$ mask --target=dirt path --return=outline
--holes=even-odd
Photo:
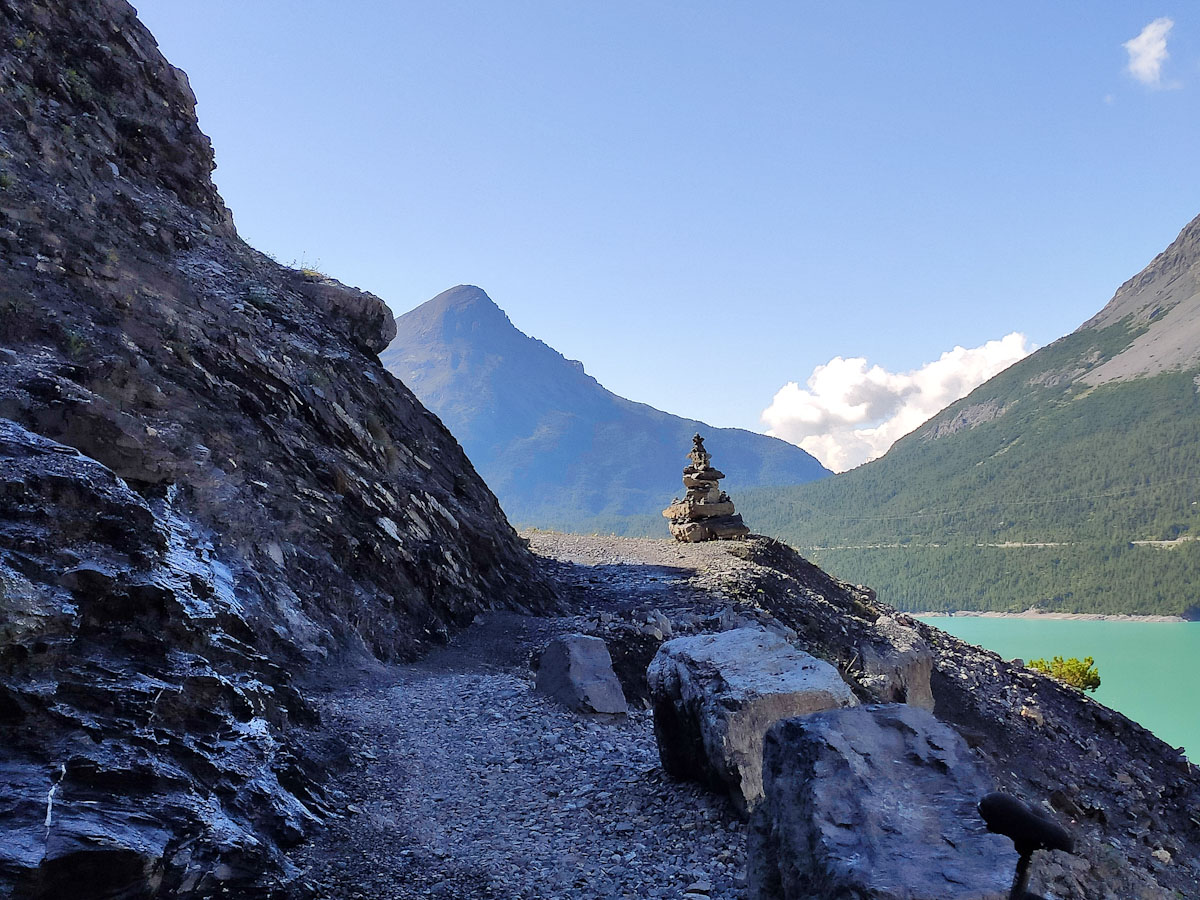
[[[359,686],[327,694],[319,701],[327,728],[344,737],[354,761],[341,780],[345,816],[293,855],[312,896],[330,898],[610,898],[743,897],[744,829],[724,800],[693,786],[668,781],[660,768],[650,713],[638,709],[623,717],[584,717],[569,712],[534,691],[529,659],[554,635],[578,630],[588,616],[657,608],[685,615],[697,598],[690,576],[709,554],[662,541],[624,542],[618,553],[591,540],[560,535],[533,535],[535,549],[560,563],[558,576],[572,587],[580,617],[540,618],[490,613],[420,664],[389,668]]]

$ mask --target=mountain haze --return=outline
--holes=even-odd
[[[679,478],[694,432],[702,432],[716,464],[728,473],[731,493],[757,486],[800,484],[829,474],[812,456],[785,441],[738,429],[716,428],[613,395],[584,371],[583,366],[515,328],[503,311],[478,287],[462,285],[448,290],[397,319],[397,336],[380,357],[388,369],[404,381],[459,439],[471,460],[500,499],[509,517],[516,523],[566,530],[666,534],[660,511],[680,489]]]
[[[1198,607],[1194,586],[1200,579],[1200,447],[1200,217],[1140,273],[1121,286],[1109,303],[1078,329],[1005,370],[901,440],[883,458],[821,483],[743,497],[743,507],[760,529],[788,540],[841,576],[875,586],[888,601],[910,609],[1024,609],[1031,606],[1066,611],[1185,613]]]

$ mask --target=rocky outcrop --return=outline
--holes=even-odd
[[[676,499],[662,513],[669,521],[670,532],[677,541],[688,543],[740,537],[750,532],[736,513],[733,502],[725,492],[720,489],[719,483],[726,475],[710,465],[711,455],[705,450],[702,437],[697,433],[693,438],[693,447],[688,456],[691,462],[683,471],[683,481],[687,490],[683,500]]]
[[[615,673],[610,655],[604,641],[597,637],[580,634],[570,634],[552,641],[540,657],[536,682],[537,689],[556,699],[568,708],[578,712],[590,713],[625,714],[628,710],[625,696]]]
[[[297,727],[312,723],[314,717],[277,662],[258,649],[251,609],[264,599],[237,587],[208,533],[174,508],[175,495],[144,499],[106,468],[70,447],[40,437],[7,420],[0,420],[0,647],[5,669],[0,682],[0,783],[4,786],[0,850],[0,896],[15,888],[19,896],[151,896],[168,886],[210,893],[231,882],[252,879],[275,864],[273,846],[293,842],[325,813],[313,769],[288,738]],[[221,834],[221,848],[195,837]],[[307,637],[298,626],[289,637],[299,646]]]
[[[740,628],[725,632],[674,639],[662,645],[647,672],[653,705],[656,737],[664,770],[676,778],[698,781],[728,792],[738,810],[748,812],[762,799],[762,751],[764,734],[778,720],[857,703],[853,694],[834,667],[794,648],[778,635],[761,628]]]
[[[1186,225],[1172,243],[1138,274],[1124,283],[1100,312],[1082,325],[1077,331],[1100,330],[1119,323],[1130,324],[1136,335],[1119,354],[1082,374],[1082,381],[1093,385],[1147,376],[1174,369],[1193,369],[1200,363],[1200,219],[1200,215]]]
[[[297,728],[313,717],[296,686],[319,669],[358,657],[412,657],[487,607],[545,608],[554,601],[525,550],[453,438],[373,356],[392,336],[392,322],[380,300],[328,279],[283,268],[242,243],[212,182],[213,153],[197,124],[188,80],[163,59],[129,3],[3,0],[0,9],[0,488],[0,896],[201,895],[279,874],[279,845],[295,840],[323,814],[315,740]]]
[[[368,353],[375,354],[382,352],[396,335],[396,324],[386,304],[373,294],[349,287],[319,272],[302,270],[299,274],[301,279],[296,286],[301,294],[328,315],[330,321],[357,346]]]
[[[974,758],[963,738],[926,711],[898,704],[837,710],[778,723],[767,735],[763,766],[765,797],[750,829],[748,853],[751,897],[755,900],[805,900],[816,897],[853,897],[862,900],[1006,900],[1018,857],[1009,840],[989,833],[975,806],[993,784]]]

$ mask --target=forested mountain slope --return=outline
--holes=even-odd
[[[785,538],[839,576],[875,586],[888,601],[908,609],[971,609],[1165,613],[1194,612],[1200,599],[1200,518],[1200,220],[1196,219],[1148,267],[1124,285],[1100,313],[1073,332],[1004,371],[900,441],[883,458],[826,481],[787,490],[747,494],[741,504],[757,529]]]
[[[755,486],[799,484],[830,474],[808,453],[782,440],[738,429],[715,428],[618,397],[585,373],[583,366],[515,328],[501,309],[479,288],[465,285],[452,288],[397,319],[397,336],[380,358],[451,429],[514,523],[570,531],[610,531],[626,534],[667,534],[660,512],[680,490],[680,473],[694,433],[703,432],[715,463],[730,475],[725,485],[734,493]]]

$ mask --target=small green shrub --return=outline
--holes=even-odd
[[[62,330],[62,345],[67,355],[73,359],[79,359],[91,348],[91,340],[83,332],[67,328]]]
[[[267,289],[259,286],[253,286],[246,289],[243,295],[243,300],[258,309],[263,310],[273,310],[276,305],[275,299]]]
[[[1028,664],[1030,668],[1043,672],[1071,687],[1081,691],[1096,691],[1102,682],[1092,657],[1087,657],[1082,661],[1074,657],[1066,659],[1056,655],[1052,660],[1038,659],[1031,660]]]
[[[65,82],[69,92],[76,101],[85,103],[91,101],[94,97],[94,89],[86,77],[74,69],[67,69],[64,76]]]
[[[329,277],[320,269],[320,260],[309,261],[306,256],[302,256],[299,260],[293,259],[289,266],[290,268],[298,270],[306,279],[313,280],[320,280]]]

